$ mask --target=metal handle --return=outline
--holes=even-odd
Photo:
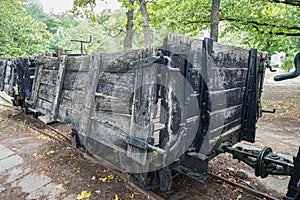
[[[298,52],[295,57],[294,59],[295,71],[284,74],[278,75],[277,74],[274,78],[275,81],[280,81],[288,79],[294,78],[300,75],[300,52]]]
[[[148,57],[143,59],[137,60],[139,61],[130,62],[129,68],[138,68],[142,67],[147,64],[155,63],[162,60],[167,60],[167,67],[168,71],[179,72],[180,72],[180,69],[178,68],[173,68],[171,67],[172,63],[172,61],[171,57],[167,56],[164,56],[162,52],[160,51],[158,51],[157,56]]]

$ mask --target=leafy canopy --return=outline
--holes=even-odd
[[[24,56],[33,55],[40,51],[43,51],[45,46],[48,44],[48,40],[52,35],[46,30],[46,26],[44,23],[35,21],[31,16],[27,14],[23,1],[15,0],[0,0],[0,43],[1,41],[0,50],[0,57],[9,57]]]

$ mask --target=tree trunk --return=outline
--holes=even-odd
[[[134,10],[133,9],[129,9],[131,10],[128,10],[126,14],[127,16],[126,33],[125,39],[124,42],[124,49],[131,49],[132,47],[133,28],[133,14]],[[133,3],[132,0],[131,3]]]
[[[210,26],[211,25],[210,37],[216,42],[218,41],[218,32],[219,18],[220,2],[220,0],[212,0],[211,18]]]
[[[142,23],[144,35],[145,45],[145,47],[147,47],[151,46],[151,33],[149,25],[149,18],[146,6],[146,0],[139,0],[141,13],[142,13]]]

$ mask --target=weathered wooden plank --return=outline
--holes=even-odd
[[[44,66],[41,78],[41,81],[40,81],[42,84],[55,86],[56,84],[58,74],[58,70],[55,70],[45,69],[45,66]],[[58,65],[57,69],[59,67]]]
[[[0,60],[0,91],[3,91],[4,88],[5,78],[7,63],[7,61],[5,60]]]
[[[47,85],[41,84],[39,86],[38,92],[39,90],[37,97],[36,95],[36,99],[39,98],[40,98],[49,102],[53,102],[53,98],[55,89],[55,87],[51,85]]]
[[[62,105],[60,105],[60,108],[59,108],[57,120],[64,123],[68,124],[72,128],[76,130],[79,130],[80,126],[80,124],[83,120],[87,120],[83,118],[82,113],[81,111],[78,111],[74,109],[70,109],[69,107]]]
[[[85,71],[74,71],[66,70],[64,82],[63,87],[64,89],[71,90],[81,89],[85,88],[87,83],[90,78],[89,73]]]
[[[126,152],[127,149],[127,145],[125,141],[127,133],[116,124],[105,121],[93,120],[91,120],[91,124],[90,133],[89,137],[96,141],[100,142],[109,146],[115,150],[118,151],[122,152]]]
[[[36,109],[43,114],[49,115],[51,114],[52,104],[52,103],[39,98],[38,98],[37,103],[37,105]]]
[[[62,93],[62,91],[65,75],[65,70],[66,66],[67,58],[66,56],[62,56],[60,62],[56,84],[54,92],[52,104],[52,108],[50,118],[53,122],[57,120],[58,113],[60,101]]]
[[[214,68],[210,69],[211,73],[210,74],[210,78],[205,80],[209,80],[208,89],[211,91],[221,90],[225,90],[235,88],[245,87],[245,82],[248,69],[242,68]],[[196,93],[200,93],[200,84],[199,80],[202,79],[201,69],[193,69],[190,83],[193,89]]]
[[[199,94],[194,94],[190,95],[189,99],[190,99],[186,109],[187,109],[186,113],[187,111],[186,117],[189,118],[196,116],[199,116],[200,114],[199,108],[200,110]],[[210,102],[205,102],[208,103]]]
[[[66,70],[69,71],[89,72],[89,68],[90,56],[81,56],[79,57],[68,57],[67,62],[67,66]]]
[[[149,65],[143,67],[136,70],[135,87],[134,85],[135,92],[134,96],[133,115],[131,123],[130,134],[131,136],[147,141],[148,138],[153,136],[154,130],[153,120],[155,117],[155,113],[156,107],[155,107],[157,92],[157,65]],[[143,150],[132,145],[128,145],[127,156],[138,162],[144,166],[147,162],[147,150]]]
[[[216,137],[218,137],[223,134],[230,130],[231,129],[239,129],[240,131],[241,125],[241,118],[237,118],[236,120],[231,121],[228,123],[213,130],[209,130],[207,134],[207,137],[212,140],[215,139],[219,139]]]
[[[99,111],[94,113],[93,114],[92,119],[98,121],[106,121],[114,124],[118,124],[119,127],[126,132],[129,133],[130,129],[131,115],[121,114],[120,113],[106,112]]]
[[[144,57],[145,57],[143,49],[132,49],[127,51],[112,53],[103,53],[103,60],[101,72],[120,73],[125,73],[133,70],[129,70],[130,62],[138,60]]]
[[[133,98],[134,74],[132,73],[109,73],[101,72],[99,76],[99,81],[97,87],[97,93],[101,93],[105,95],[119,98],[124,99],[128,99]]]
[[[237,106],[228,108],[227,108],[223,110],[210,113],[210,117],[209,130],[213,130],[223,126],[234,121],[238,119],[241,119],[242,115],[242,105]]]
[[[95,103],[95,110],[96,112],[101,111],[105,111],[109,112],[126,114],[131,115],[132,111],[132,103],[133,99],[123,99],[111,96],[104,95],[100,93],[98,93],[96,94]]]
[[[90,55],[89,65],[89,69],[88,76],[90,77],[87,81],[85,87],[86,85],[86,90],[84,101],[84,106],[82,114],[82,118],[87,119],[81,122],[79,129],[79,134],[84,136],[85,137],[89,136],[91,135],[93,131],[91,131],[91,122],[92,122],[91,118],[93,114],[93,111],[95,107],[95,94],[99,78],[99,74],[101,69],[102,61],[103,61],[102,54],[96,54],[91,56]],[[84,141],[85,145],[86,141]]]
[[[245,82],[248,69],[244,68],[217,68],[219,69],[214,68],[212,69],[211,70],[211,74],[210,81],[209,90],[223,90],[235,88],[240,87],[245,87]]]
[[[59,62],[60,62],[59,58],[47,57],[43,57],[42,59],[43,61],[44,69],[53,70],[58,70],[59,68]]]
[[[8,61],[7,72],[6,77],[7,77],[6,81],[7,79],[6,86],[5,85],[4,90],[7,94],[12,95],[14,84],[15,86],[16,73],[14,72],[14,68],[13,61]]]
[[[44,65],[42,65],[44,64],[40,65],[38,69],[36,81],[35,82],[34,91],[32,91],[31,100],[32,108],[36,108],[39,94],[40,91],[41,81],[43,74],[43,69]]]
[[[60,104],[71,109],[77,110],[79,112],[83,110],[85,94],[85,89],[84,91],[76,90],[67,90],[63,89],[62,92],[61,102]]]
[[[234,106],[241,105],[243,104],[243,100],[245,88],[234,88],[232,89],[216,91],[210,91],[210,96],[211,110],[214,111],[225,109]]]
[[[213,61],[217,67],[228,68],[236,68],[238,67],[243,68],[247,68],[248,66],[248,59],[249,51],[241,48],[228,45],[222,45],[217,43],[213,43],[213,53],[212,55]]]

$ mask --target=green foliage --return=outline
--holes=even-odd
[[[0,57],[10,57],[21,56],[34,55],[39,51],[43,51],[44,47],[46,46],[51,35],[46,29],[46,25],[44,23],[35,21],[32,17],[27,14],[26,10],[22,1],[14,0],[2,0],[0,3],[0,39],[1,43],[0,48]]]
[[[113,52],[122,50],[122,45],[125,34],[123,31],[124,26],[124,21],[125,13],[111,13],[110,11],[106,11],[96,16],[96,22],[86,19],[77,19],[76,25],[69,27],[60,27],[57,31],[53,36],[51,40],[51,44],[54,44],[53,51],[58,47],[62,48],[65,50],[71,50],[67,53],[80,53],[80,43],[75,42],[71,42],[71,40],[89,40],[89,35],[93,35],[93,39],[92,43],[84,44],[84,54],[90,54],[98,52]]]
[[[271,55],[276,51],[283,51],[290,55],[294,55],[298,50],[296,46],[298,44],[297,40],[300,35],[300,28],[299,24],[300,16],[300,8],[296,6],[292,6],[273,2],[269,0],[222,0],[220,10],[220,37],[219,42],[238,46],[249,49],[252,48],[257,48],[261,51],[266,51]],[[151,26],[156,29],[164,29],[170,32],[188,35],[194,37],[198,37],[202,30],[209,30],[210,24],[210,20],[211,0],[170,0],[168,1],[162,0],[148,2]],[[289,57],[286,66],[291,66]]]
[[[292,55],[288,55],[285,59],[283,66],[282,64],[282,69],[283,69],[288,72],[292,70],[294,67],[294,57]]]
[[[55,34],[57,31],[59,27],[67,27],[65,28],[71,27],[78,24],[73,15],[66,13],[60,15],[56,15],[52,14],[51,15],[47,14],[43,11],[42,5],[38,3],[35,1],[29,1],[25,4],[25,8],[26,10],[28,15],[29,15],[35,20],[42,23],[46,24],[47,28],[47,29],[50,33]]]

